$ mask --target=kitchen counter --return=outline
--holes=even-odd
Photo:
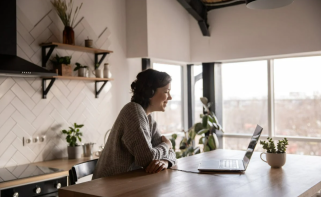
[[[73,165],[94,159],[97,159],[98,157],[93,156],[91,157],[85,157],[78,159],[71,159],[65,158],[54,160],[40,162],[32,163],[33,164],[38,166],[42,166],[60,169],[64,171],[48,174],[33,177],[16,180],[0,183],[0,190],[5,188],[9,188],[27,184],[41,181],[53,179],[61,177],[64,177],[69,175],[68,171],[72,168]]]

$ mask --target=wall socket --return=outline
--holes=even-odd
[[[29,146],[27,145],[42,143],[46,142],[46,135],[41,135],[43,136],[26,137],[23,137],[23,146]]]

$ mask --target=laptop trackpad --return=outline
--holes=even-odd
[[[221,160],[205,160],[207,161],[202,161],[199,165],[198,169],[201,170],[208,170],[219,169],[220,161]]]

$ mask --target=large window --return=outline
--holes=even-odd
[[[171,91],[170,91],[172,98],[172,100],[168,102],[168,104],[165,112],[154,112],[154,117],[157,122],[159,131],[164,134],[168,133],[172,133],[180,131],[182,131],[183,127],[183,113],[182,90],[182,67],[178,65],[174,65],[157,63],[153,63],[153,69],[164,72],[168,73],[172,78],[171,87]]]
[[[225,129],[224,140],[224,148],[231,149],[245,150],[249,139],[257,123],[264,128],[261,139],[265,140],[267,136],[277,140],[287,137],[289,141],[287,153],[298,154],[321,155],[320,149],[321,145],[321,79],[319,75],[321,72],[321,56],[317,57],[303,57],[279,59],[274,59],[262,61],[222,64],[222,71],[223,111],[223,128]],[[261,146],[257,146],[257,151],[262,151]]]
[[[274,61],[275,97],[275,134],[278,135],[293,136],[316,137],[321,137],[321,76],[320,78],[321,70],[321,57],[307,57],[303,58],[298,58],[278,59]]]
[[[257,124],[261,125],[263,128],[267,128],[267,94],[268,90],[267,79],[267,61],[256,61],[252,62],[222,64],[222,75],[223,107],[223,127],[226,133],[233,133],[252,134]],[[267,134],[267,129],[263,129],[263,134]]]
[[[194,123],[199,122],[201,122],[200,114],[203,114],[203,106],[200,100],[201,97],[203,97],[203,88],[202,69],[202,65],[195,65],[191,68],[193,69],[194,85]]]

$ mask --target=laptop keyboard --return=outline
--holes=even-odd
[[[238,164],[238,160],[220,160],[220,164],[219,168],[224,169],[237,169],[239,168]]]

